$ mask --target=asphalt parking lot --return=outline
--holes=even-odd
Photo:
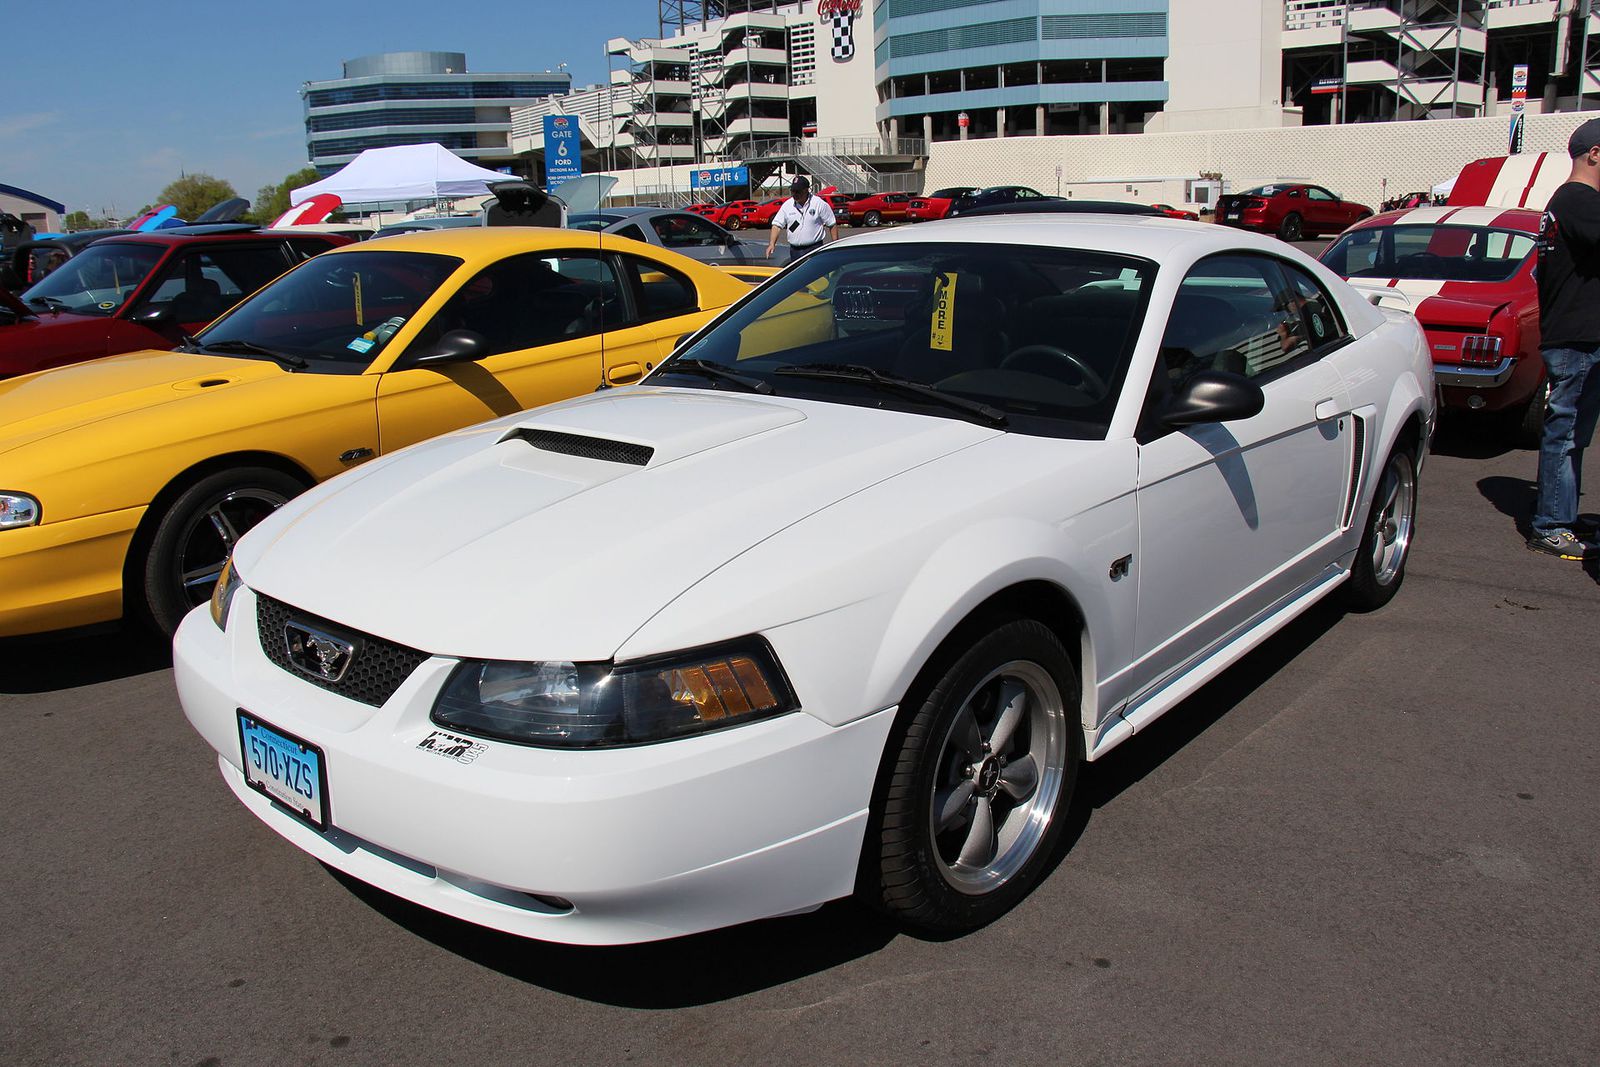
[[[1600,566],[1561,563],[1525,552],[1515,525],[1530,503],[1534,454],[1484,445],[1458,424],[1447,429],[1424,474],[1420,532],[1407,583],[1392,606],[1367,617],[1318,608],[1084,776],[1071,816],[1070,849],[1037,891],[997,924],[955,941],[918,940],[840,903],[816,913],[654,946],[591,951],[524,942],[447,920],[335,877],[243,812],[179,710],[163,651],[118,634],[0,644],[0,829],[7,846],[0,920],[0,1059],[5,1064],[653,1064],[1572,1063],[1600,1062],[1596,974],[1600,969],[1600,713]]]

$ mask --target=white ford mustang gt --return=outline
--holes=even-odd
[[[385,457],[298,497],[242,539],[211,605],[188,616],[176,638],[177,687],[191,723],[217,751],[224,780],[255,815],[314,858],[392,893],[468,921],[538,939],[595,944],[648,941],[811,908],[852,893],[920,928],[956,932],[991,920],[1019,900],[1051,860],[1081,762],[1102,757],[1315,602],[1336,590],[1357,610],[1382,606],[1399,587],[1414,531],[1418,473],[1434,424],[1432,362],[1414,319],[1373,307],[1318,263],[1279,242],[1224,228],[1152,218],[1023,216],[960,220],[848,239],[804,258],[686,341],[645,382],[480,425]]]

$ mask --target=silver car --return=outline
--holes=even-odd
[[[612,234],[671,249],[679,253],[708,264],[765,264],[765,243],[741,239],[708,219],[684,211],[647,207],[609,207],[601,211],[575,214],[568,218],[568,227]]]

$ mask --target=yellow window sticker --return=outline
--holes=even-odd
[[[933,299],[933,311],[930,323],[929,348],[944,351],[953,351],[952,343],[954,319],[953,308],[958,276],[952,273],[936,275]]]

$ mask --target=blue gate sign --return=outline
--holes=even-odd
[[[564,182],[582,175],[581,146],[578,117],[569,115],[548,115],[543,118],[545,159],[545,185],[547,190],[552,190]]]
[[[700,168],[691,172],[691,189],[749,185],[749,170],[747,166],[725,167]]]

